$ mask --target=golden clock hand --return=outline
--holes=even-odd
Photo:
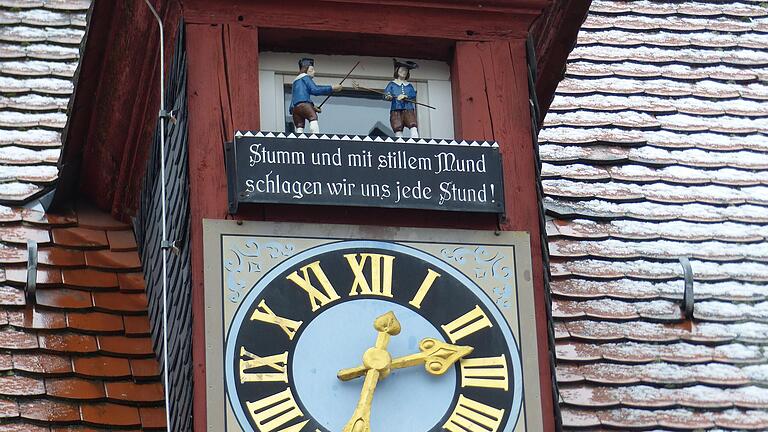
[[[425,338],[420,341],[419,346],[420,352],[415,354],[392,359],[389,369],[394,369],[410,367],[415,365],[424,364],[426,370],[431,374],[436,375],[440,375],[446,372],[455,362],[468,355],[473,351],[473,347],[469,346],[461,346],[449,344],[438,340],[434,338]],[[344,382],[367,374],[369,368],[364,365],[353,368],[345,369],[338,372],[337,377]]]
[[[392,359],[390,355],[386,350],[390,337],[399,334],[401,329],[400,324],[393,312],[390,311],[374,320],[374,327],[378,332],[375,346],[367,350],[363,356],[363,363],[366,367],[365,378],[359,401],[351,418],[344,428],[342,432],[370,432],[370,415],[373,396],[378,381],[386,377],[389,373]]]

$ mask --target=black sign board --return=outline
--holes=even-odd
[[[230,212],[235,213],[240,203],[273,203],[408,208],[457,211],[504,213],[502,170],[497,144],[486,142],[460,143],[453,141],[386,139],[355,136],[329,136],[311,137],[255,132],[238,132],[233,143],[227,143],[227,168]]]

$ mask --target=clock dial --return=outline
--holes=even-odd
[[[242,429],[263,432],[342,431],[351,418],[362,414],[359,404],[369,402],[370,432],[411,431],[491,432],[512,430],[521,410],[522,388],[519,350],[505,319],[487,295],[465,275],[440,259],[400,244],[380,241],[342,241],[307,250],[281,263],[261,279],[245,297],[232,322],[225,347],[225,370],[228,398]],[[398,322],[398,331],[382,334],[380,320],[391,311]],[[374,396],[368,401],[364,388]]]

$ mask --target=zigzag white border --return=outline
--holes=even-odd
[[[235,131],[235,138],[244,137],[284,138],[293,139],[297,138],[306,139],[316,139],[346,141],[378,142],[393,143],[428,144],[430,145],[465,146],[491,147],[498,148],[497,142],[493,141],[459,141],[453,140],[422,138],[416,139],[408,138],[374,137],[355,135],[300,134],[276,132],[246,131]]]

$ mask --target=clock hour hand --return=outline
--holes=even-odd
[[[392,360],[386,349],[391,336],[399,334],[401,329],[400,324],[393,312],[389,311],[375,320],[374,327],[378,332],[375,346],[367,350],[363,356],[363,363],[366,367],[365,378],[359,401],[351,418],[344,428],[342,432],[370,432],[370,417],[373,395],[378,381],[386,377],[389,373]]]
[[[424,364],[425,369],[431,374],[436,375],[440,375],[446,372],[455,362],[468,355],[474,350],[469,346],[461,346],[449,344],[438,340],[434,338],[423,338],[419,344],[419,353],[392,359],[390,369],[404,368]],[[365,365],[352,368],[340,370],[337,375],[340,380],[347,381],[365,375],[369,369]]]

